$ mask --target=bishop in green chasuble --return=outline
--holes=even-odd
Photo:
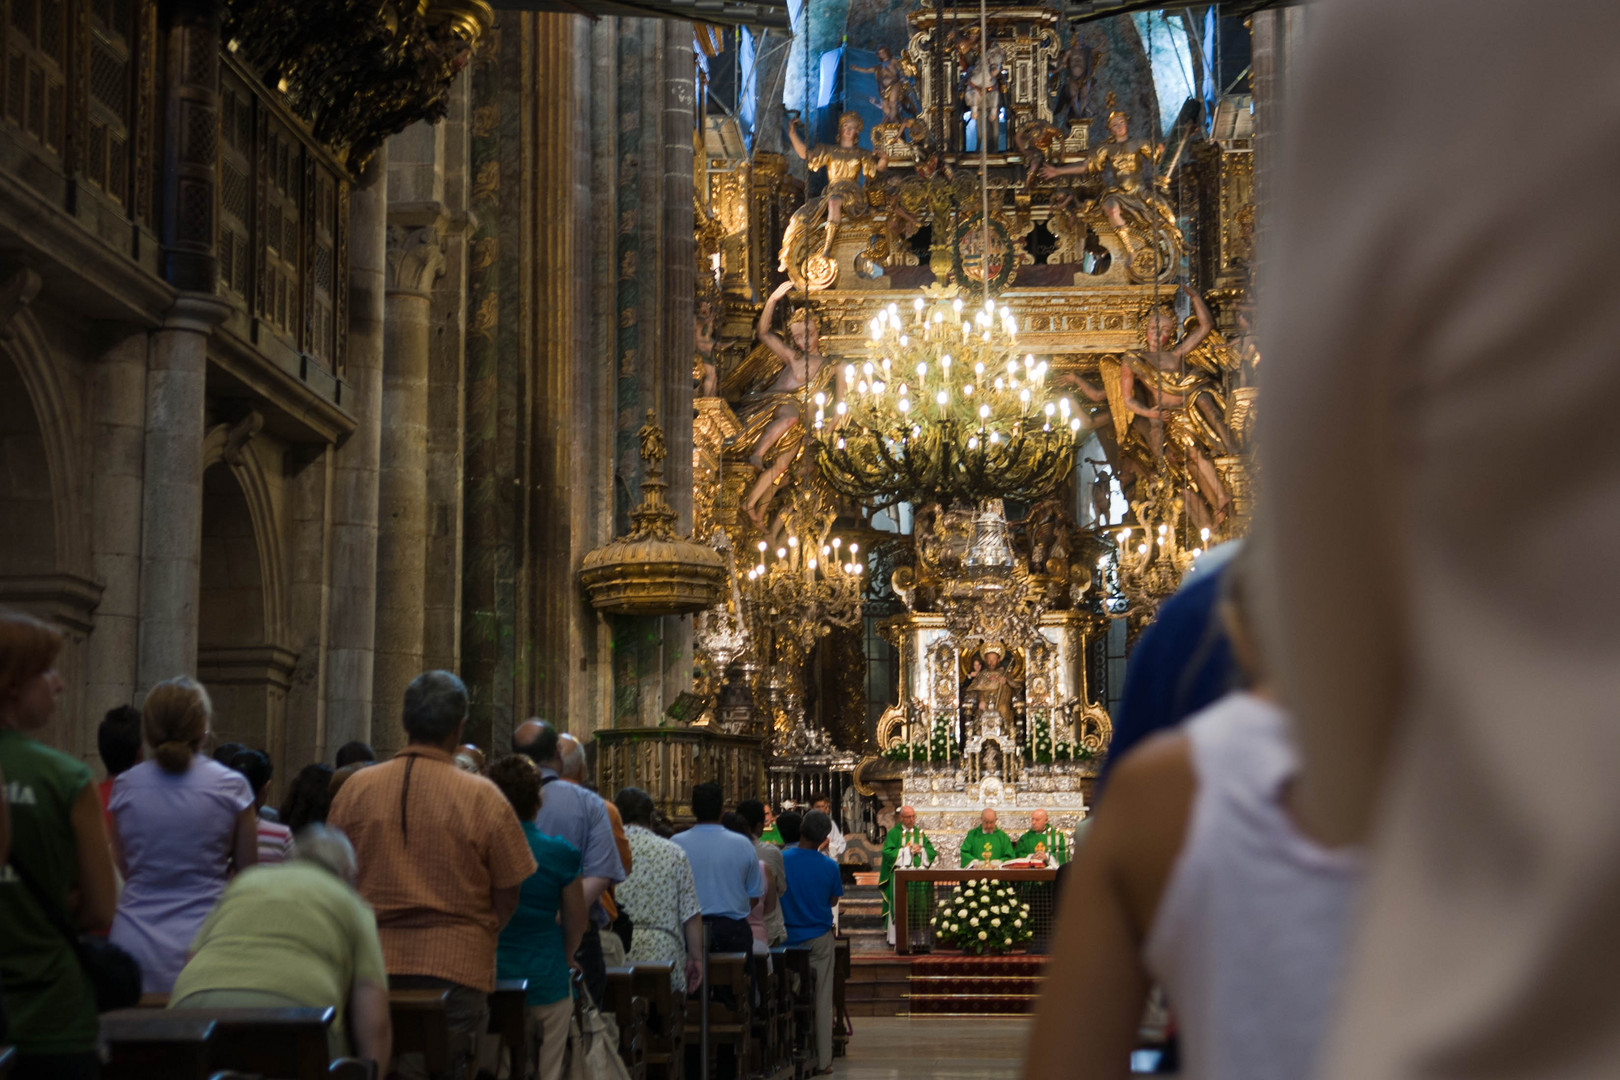
[[[879,882],[883,897],[882,911],[890,943],[894,945],[895,931],[892,920],[894,893],[894,872],[896,868],[930,868],[934,863],[937,855],[935,847],[924,831],[917,827],[914,807],[904,806],[900,810],[900,821],[890,829],[884,845]],[[908,911],[929,912],[931,890],[927,884],[914,883],[908,886]]]
[[[1038,809],[1033,812],[1031,821],[1032,827],[1020,837],[1017,846],[1018,857],[1028,858],[1037,854],[1037,845],[1044,845],[1043,854],[1050,855],[1059,866],[1069,862],[1070,856],[1067,834],[1051,825],[1046,810]]]
[[[985,808],[981,815],[981,826],[970,831],[962,841],[961,849],[960,866],[966,868],[976,861],[985,863],[1007,861],[1017,857],[1017,849],[1010,837],[996,826],[996,811],[992,808]]]

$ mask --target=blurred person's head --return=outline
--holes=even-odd
[[[330,774],[327,787],[329,804],[335,800],[343,785],[360,771],[369,766],[365,763],[357,762],[329,772]]]
[[[541,774],[535,763],[525,755],[513,754],[501,758],[489,766],[487,777],[501,792],[512,806],[520,821],[532,821],[538,813],[542,802]]]
[[[695,785],[692,792],[691,804],[694,815],[698,823],[719,823],[724,807],[724,792],[719,784],[711,781]]]
[[[229,767],[236,754],[248,748],[245,744],[237,742],[227,742],[220,745],[214,749],[211,756],[218,763]]]
[[[304,861],[319,866],[352,885],[357,874],[357,863],[353,846],[342,831],[322,824],[314,824],[305,827],[296,833],[288,856],[289,860]]]
[[[485,767],[485,756],[480,748],[473,744],[464,744],[456,749],[452,762],[459,768],[474,775],[482,775]]]
[[[268,792],[268,786],[273,774],[273,763],[267,754],[253,748],[245,748],[234,755],[228,764],[229,768],[243,775],[249,782],[255,797],[254,808],[256,810],[264,805]]]
[[[741,800],[737,805],[736,811],[749,825],[751,836],[758,837],[763,831],[767,813],[764,803],[756,799]]]
[[[458,677],[446,670],[426,671],[411,682],[405,693],[402,721],[410,743],[436,747],[450,751],[459,743],[467,712],[468,698],[465,686]]]
[[[512,752],[526,755],[539,766],[555,768],[559,754],[559,734],[551,723],[537,718],[532,718],[519,726],[514,732],[512,738]]]
[[[817,792],[811,797],[810,804],[811,809],[815,810],[819,810],[830,815],[831,809],[831,804],[830,797],[824,792]]]
[[[753,834],[748,821],[740,814],[734,811],[730,811],[723,814],[720,820],[721,825],[728,830],[751,839]]]
[[[652,797],[644,790],[638,787],[628,786],[621,789],[613,799],[625,826],[638,825],[651,829],[656,808]]]
[[[108,777],[117,776],[131,768],[141,760],[143,749],[141,712],[130,705],[119,705],[107,711],[97,730],[97,748]]]
[[[11,728],[25,732],[37,731],[46,726],[54,713],[57,699],[64,689],[63,681],[55,669],[55,662],[65,640],[61,632],[40,620],[17,612],[0,612],[0,728]]]
[[[908,805],[903,805],[899,811],[899,819],[902,826],[907,829],[914,828],[916,823],[916,813],[914,808]]]
[[[578,739],[569,734],[561,733],[558,737],[559,776],[563,779],[578,782],[583,782],[586,766],[586,756],[584,748]]]
[[[981,826],[984,832],[989,832],[995,830],[997,826],[997,814],[994,808],[986,807],[981,811]]]
[[[143,708],[143,730],[146,741],[152,748],[152,757],[164,771],[173,774],[186,773],[208,733],[212,715],[211,699],[202,685],[188,676],[179,676],[156,684],[148,693]]]
[[[367,742],[355,740],[346,743],[338,749],[335,758],[335,766],[340,769],[350,765],[358,764],[363,765],[376,763],[376,756],[374,750]]]
[[[799,830],[800,836],[798,841],[801,846],[819,848],[831,835],[832,823],[829,815],[819,810],[812,810],[804,816]]]
[[[334,770],[323,763],[315,763],[306,766],[296,774],[279,808],[280,822],[296,834],[309,825],[325,823],[331,800],[331,786]]]
[[[1038,808],[1032,812],[1031,819],[1031,825],[1033,830],[1038,831],[1043,831],[1048,827],[1049,819],[1047,811],[1043,808]]]
[[[775,820],[778,830],[786,846],[800,842],[803,817],[798,811],[789,810],[777,816]]]

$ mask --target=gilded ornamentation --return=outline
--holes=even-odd
[[[641,502],[631,513],[633,527],[631,533],[584,555],[580,577],[596,609],[618,614],[657,615],[692,612],[712,605],[720,596],[726,565],[714,549],[675,534],[676,512],[665,502],[664,493],[668,486],[662,474],[666,452],[664,436],[652,410],[648,410],[646,422],[637,433],[645,468]]]
[[[377,4],[356,0],[304,3],[293,0],[226,0],[223,36],[229,50],[253,67],[265,84],[282,92],[290,109],[308,124],[315,136],[357,172],[385,138],[420,120],[436,120],[446,113],[448,87],[469,59],[478,40],[493,22],[493,10],[482,0],[425,0],[415,5]]]

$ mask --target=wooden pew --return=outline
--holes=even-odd
[[[489,996],[489,1017],[488,1033],[498,1036],[503,1047],[507,1050],[513,1075],[521,1077],[527,1072],[529,1051],[527,1044],[528,1022],[526,995],[528,987],[528,979],[497,979],[494,992]]]
[[[649,1080],[684,1080],[686,1002],[670,986],[671,964],[637,963],[630,968],[634,993],[646,1000],[648,1005],[645,1056]]]
[[[740,953],[711,953],[708,958],[709,989],[711,993],[709,1005],[709,1039],[711,1064],[717,1059],[716,1048],[729,1045],[734,1047],[739,1075],[746,1071],[749,1059],[751,1027],[750,984],[747,966],[749,954]],[[688,1046],[696,1045],[701,1037],[701,998],[687,1000],[686,1011],[687,1039]],[[712,997],[712,991],[720,991],[723,995],[719,998]],[[726,994],[728,990],[732,1005],[726,1005]]]
[[[780,1052],[778,1026],[779,1015],[778,984],[784,974],[774,962],[767,965],[765,957],[755,956],[755,962],[758,968],[760,995],[751,1019],[751,1056],[747,1071],[753,1076],[768,1078],[776,1075],[779,1065],[778,1057]]]
[[[215,1033],[214,1020],[172,1017],[166,1011],[146,1010],[117,1010],[100,1017],[101,1036],[108,1049],[108,1059],[102,1073],[104,1080],[205,1080],[215,1071],[209,1061],[209,1044]]]
[[[427,1071],[434,1076],[446,1073],[450,1066],[450,1039],[447,1012],[448,989],[392,989],[388,992],[393,1033],[393,1051],[394,1059],[405,1053],[423,1054]]]
[[[605,1015],[613,1017],[617,1025],[619,1038],[618,1050],[631,1080],[645,1080],[647,1068],[645,1048],[649,1006],[647,1000],[636,993],[633,978],[633,967],[617,966],[607,968],[607,981],[602,1008]]]
[[[301,1080],[306,1077],[320,1077],[328,1071],[331,1058],[328,1034],[336,1009],[328,1007],[166,1009],[165,1016],[214,1021],[214,1036],[209,1047],[209,1060],[212,1067],[259,1075],[268,1080]],[[147,1010],[135,1009],[132,1013],[150,1015]]]
[[[815,1067],[814,988],[809,946],[789,946],[782,951],[791,984],[790,994],[792,1029],[791,1047],[795,1076],[807,1076]]]
[[[851,948],[849,938],[835,938],[834,989],[834,1017],[833,1041],[835,1058],[845,1056],[848,1041],[853,1033],[846,1000],[846,987],[851,971]]]

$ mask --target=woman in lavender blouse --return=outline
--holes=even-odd
[[[185,962],[193,938],[223,892],[229,875],[257,862],[257,843],[253,793],[247,778],[197,752],[209,730],[212,706],[204,687],[188,677],[178,677],[152,687],[143,709],[143,732],[150,749],[149,758],[117,777],[108,806],[113,822],[113,847],[126,881],[111,931],[111,941],[130,952],[142,967],[144,993],[168,993]]]

